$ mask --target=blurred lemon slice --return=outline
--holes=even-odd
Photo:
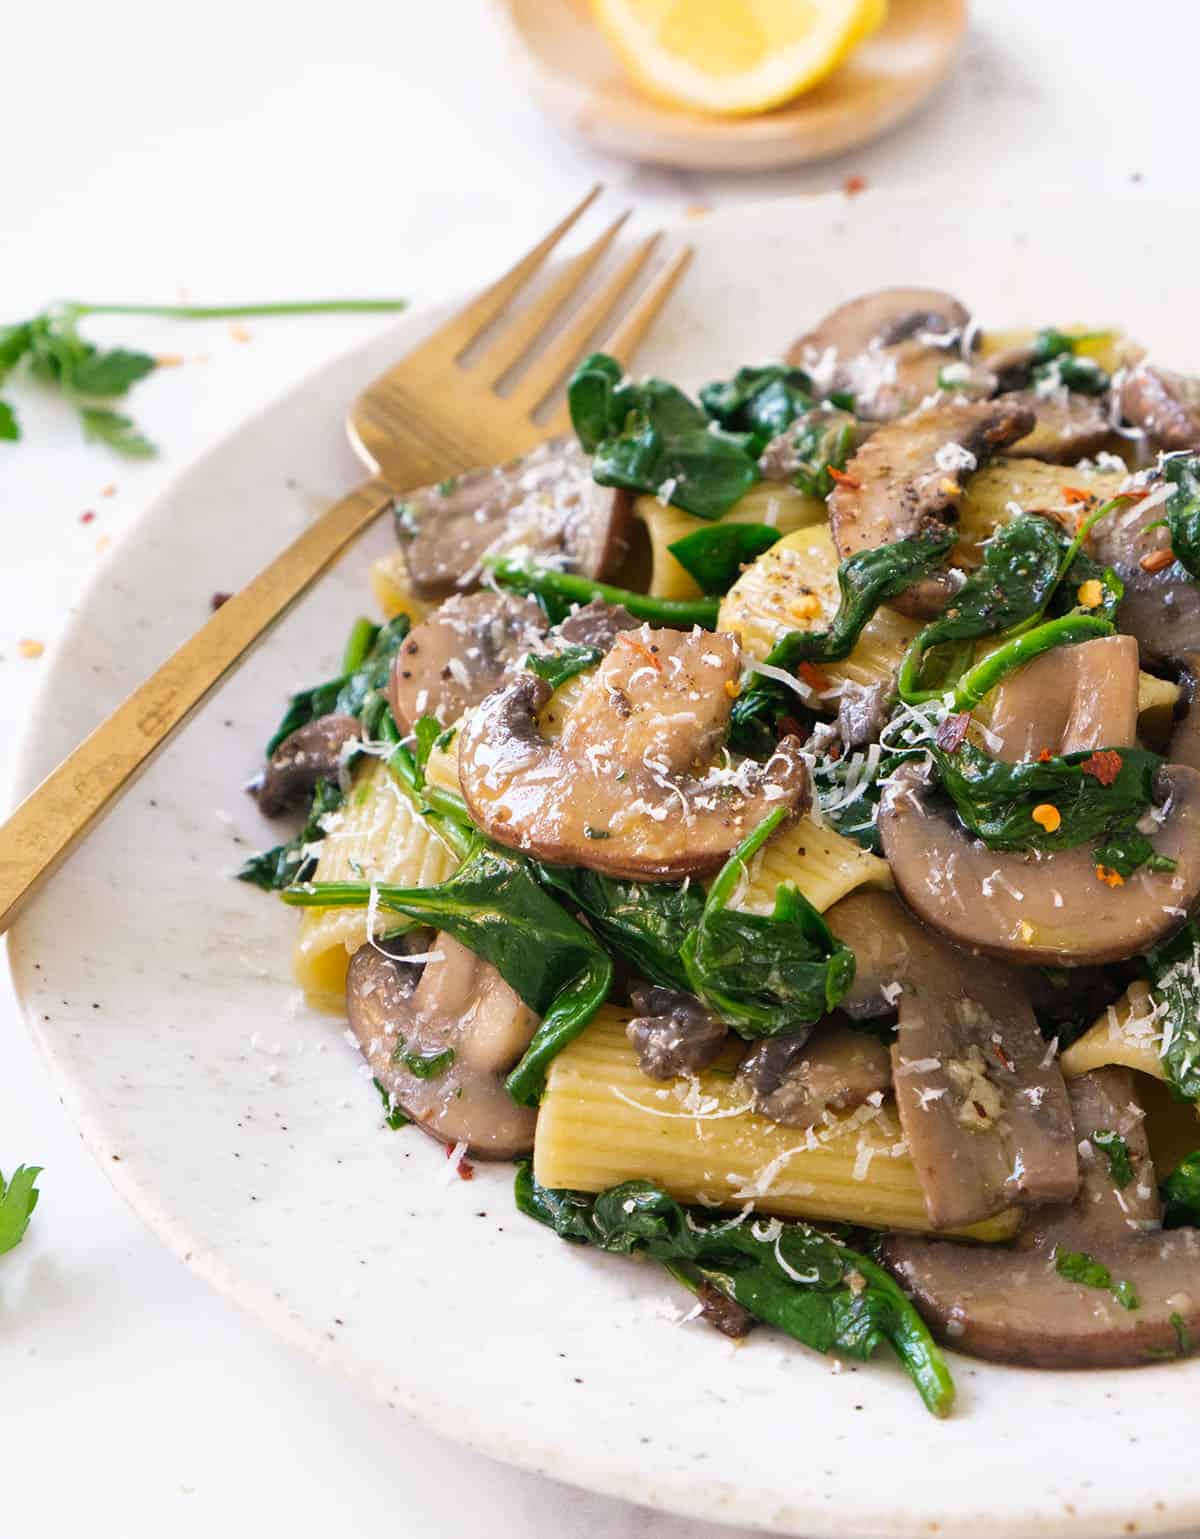
[[[651,95],[703,111],[734,114],[762,111],[788,100],[822,80],[886,19],[888,0],[591,0],[594,15],[637,83]]]

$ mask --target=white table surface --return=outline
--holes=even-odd
[[[982,198],[1016,187],[1100,191],[1114,199],[1114,240],[1145,197],[1194,197],[1194,61],[1200,13],[1178,0],[1143,0],[1134,23],[1123,0],[976,0],[962,66],[935,104],[884,142],[797,172],[735,178],[603,162],[530,104],[509,70],[483,0],[342,0],[337,4],[215,0],[192,10],[133,0],[55,5],[13,0],[4,17],[5,88],[0,95],[0,317],[15,321],[55,297],[196,302],[327,293],[404,293],[419,302],[476,282],[599,176],[648,218],[690,207],[838,189],[853,174],[876,186],[970,178]],[[0,1167],[42,1162],[44,1197],[24,1245],[0,1261],[0,1439],[7,1473],[0,1502],[0,1533],[32,1539],[85,1531],[93,1539],[148,1539],[262,1531],[303,1539],[451,1533],[485,1513],[489,1539],[672,1539],[716,1531],[571,1490],[466,1453],[367,1403],[260,1330],[190,1276],[125,1208],[77,1138],[28,1039],[6,978],[1,984]],[[22,639],[53,645],[74,599],[150,499],[198,453],[300,375],[387,322],[333,318],[249,323],[250,340],[236,341],[228,324],[111,323],[95,333],[187,359],[137,390],[135,414],[164,449],[160,460],[134,466],[85,445],[60,404],[20,392],[27,441],[0,449],[0,785],[6,784],[25,709],[46,663],[21,655]],[[911,279],[898,252],[895,281]]]

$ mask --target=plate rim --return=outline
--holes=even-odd
[[[732,1480],[707,1479],[693,1489],[677,1480],[660,1486],[621,1469],[615,1457],[590,1457],[588,1443],[531,1444],[501,1417],[465,1428],[459,1407],[450,1407],[420,1385],[394,1386],[389,1393],[354,1355],[340,1356],[315,1327],[239,1274],[206,1240],[170,1211],[170,1197],[112,1158],[103,1116],[88,1108],[86,1083],[57,1063],[51,1035],[40,1030],[36,976],[23,945],[20,918],[9,933],[8,952],[15,993],[28,1027],[63,1104],[93,1156],[122,1197],[177,1256],[226,1297],[279,1336],[420,1425],[490,1457],[600,1493],[691,1518],[770,1529],[774,1515],[762,1504],[753,1513],[738,1505],[746,1492]],[[121,552],[131,540],[152,538],[186,479],[224,458],[234,440],[257,429],[300,394],[392,338],[401,344],[456,303],[444,297],[413,307],[397,325],[327,361],[283,389],[191,461],[141,511],[118,544],[75,595],[72,616],[62,632],[30,710],[15,758],[12,790],[19,799],[42,777],[35,769],[39,731],[74,638],[87,631],[92,605],[110,586]],[[1148,1512],[1149,1500],[1107,1498],[1110,1506],[1067,1514],[1030,1506],[995,1520],[982,1494],[971,1522],[981,1536],[1007,1536],[1029,1524],[1064,1539],[1101,1539],[1132,1519],[1142,1534],[1169,1533],[1200,1524],[1200,1495],[1162,1512]],[[876,1501],[871,1511],[860,1510],[850,1521],[813,1510],[798,1527],[789,1515],[786,1531],[821,1539],[845,1535],[898,1536],[929,1528],[928,1515],[897,1514],[892,1504]],[[843,195],[832,193],[818,198],[758,199],[722,210],[709,217],[722,224],[754,219],[794,204],[802,221],[846,213]],[[1020,208],[1111,208],[1104,197],[1039,198],[1023,194],[1009,202]],[[905,211],[926,204],[929,190],[903,185],[873,192],[872,199]],[[1198,217],[1196,208],[1180,197],[1138,204],[1176,216]],[[672,233],[703,241],[695,222],[683,215],[661,222]]]

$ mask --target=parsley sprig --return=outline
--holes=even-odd
[[[87,439],[102,442],[118,453],[135,459],[155,456],[157,447],[139,431],[131,418],[113,407],[134,385],[159,367],[159,360],[150,354],[121,347],[103,349],[80,334],[80,321],[88,316],[117,315],[203,320],[339,313],[391,312],[403,308],[406,301],[395,299],[301,301],[223,306],[94,304],[74,301],[53,305],[27,321],[0,327],[0,387],[9,376],[22,372],[58,391],[77,414]],[[0,397],[0,441],[18,441],[22,435],[18,415],[10,402]]]

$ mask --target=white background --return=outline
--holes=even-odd
[[[482,0],[339,0],[338,4],[219,0],[187,8],[140,0],[10,0],[3,21],[4,86],[0,93],[0,320],[19,320],[53,298],[200,302],[342,293],[405,294],[418,303],[478,282],[519,249],[598,175],[646,221],[695,206],[828,191],[859,174],[873,187],[916,182],[934,199],[1003,199],[1007,188],[1099,192],[1113,199],[1113,241],[1136,220],[1141,199],[1195,196],[1194,73],[1200,14],[1184,0],[977,0],[958,72],[930,108],[882,143],[798,172],[736,178],[606,163],[537,111],[509,67]],[[24,1246],[0,1261],[0,1440],[5,1468],[0,1534],[33,1539],[84,1531],[93,1539],[151,1539],[260,1531],[302,1538],[456,1532],[483,1515],[489,1539],[679,1539],[702,1529],[501,1468],[405,1425],[263,1334],[185,1272],[115,1197],[68,1123],[29,1042],[6,980],[0,980],[0,1167],[44,1163],[44,1197]],[[120,533],[190,459],[291,382],[387,322],[368,318],[248,322],[249,340],[236,340],[228,324],[107,323],[93,334],[185,358],[137,390],[135,414],[164,450],[159,460],[133,466],[87,446],[57,402],[20,390],[25,442],[0,448],[0,773],[6,785],[24,714],[45,663],[21,655],[23,639],[52,645],[76,594],[103,561],[119,560]],[[781,318],[781,341],[807,317]],[[339,403],[330,403],[329,432],[339,433]],[[911,279],[897,251],[895,281]]]

